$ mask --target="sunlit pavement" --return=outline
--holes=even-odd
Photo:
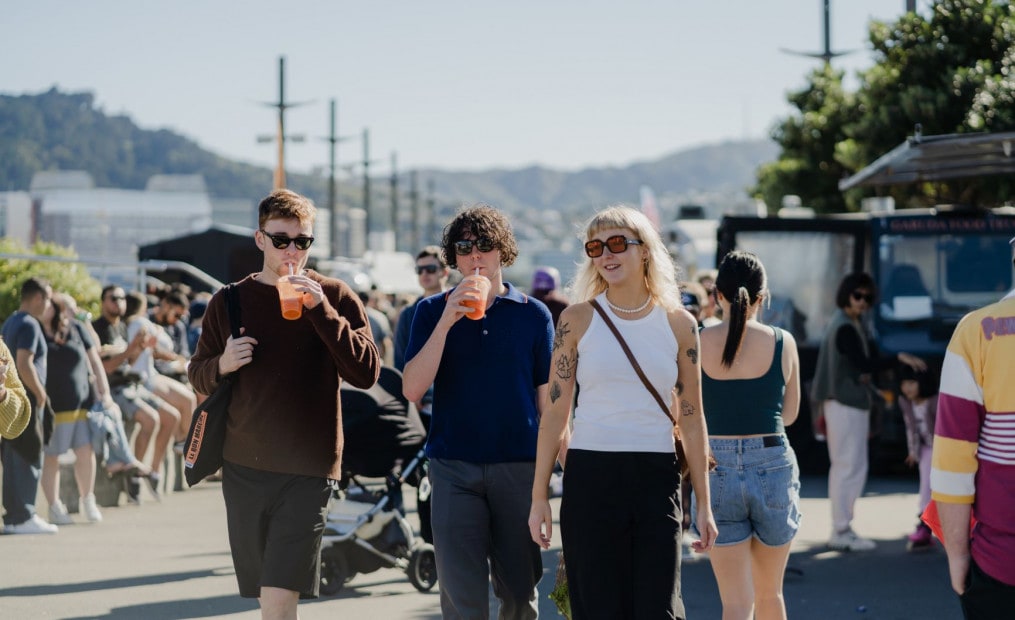
[[[103,618],[156,620],[190,618],[259,619],[256,602],[238,597],[226,537],[224,510],[218,483],[204,483],[190,490],[169,495],[163,502],[104,509],[103,523],[64,526],[56,536],[0,536],[0,618],[17,620],[33,618]],[[879,542],[877,551],[862,554],[829,552],[824,545],[829,533],[829,511],[823,477],[807,477],[802,481],[803,524],[793,547],[785,590],[790,619],[942,619],[962,617],[949,587],[945,557],[941,549],[915,554],[905,552],[905,539],[915,524],[917,479],[913,478],[881,478],[871,481],[857,508],[856,531]],[[383,569],[355,577],[338,596],[300,603],[300,616],[305,620],[344,618],[439,618],[439,586],[429,593],[418,593],[401,571]],[[710,565],[706,558],[684,563],[682,587],[689,618],[720,618],[720,604]],[[557,545],[543,555],[546,574],[540,586],[541,617],[558,617],[546,595],[552,587],[559,533],[555,531]],[[408,491],[409,522],[417,523]],[[47,512],[40,493],[40,515]],[[560,500],[553,500],[555,515]]]

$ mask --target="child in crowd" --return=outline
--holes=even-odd
[[[908,454],[904,462],[911,467],[918,466],[920,479],[919,512],[923,512],[931,498],[930,484],[931,458],[937,406],[937,383],[930,375],[930,371],[916,371],[908,366],[902,366],[900,373],[900,388],[899,405],[903,415],[907,433]],[[911,551],[929,548],[933,544],[931,529],[920,520],[915,531],[908,537],[907,550]]]

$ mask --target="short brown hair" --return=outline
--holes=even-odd
[[[490,239],[501,254],[501,265],[510,267],[518,256],[518,247],[509,221],[503,213],[486,203],[477,203],[472,206],[461,210],[449,224],[445,227],[441,246],[447,266],[457,268],[457,256],[454,245],[458,241],[463,239],[466,234],[472,234],[478,239],[484,237]]]
[[[442,268],[446,268],[447,264],[444,258],[441,247],[434,245],[428,245],[420,250],[415,259],[418,260],[429,257],[435,258],[439,263]]]
[[[297,219],[301,225],[313,224],[316,216],[316,208],[310,199],[288,189],[277,189],[272,192],[259,203],[258,210],[258,220],[259,228],[263,228],[267,221],[274,219]]]

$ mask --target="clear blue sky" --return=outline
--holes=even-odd
[[[132,1],[11,0],[3,8],[0,53],[0,93],[38,93],[55,85],[62,91],[92,91],[107,114],[127,114],[144,129],[170,128],[221,155],[257,164],[274,165],[275,148],[255,141],[259,134],[273,134],[276,112],[257,103],[278,100],[277,57],[285,55],[287,100],[313,102],[287,112],[287,129],[308,141],[287,146],[287,168],[300,171],[327,165],[328,100],[338,99],[340,134],[358,134],[368,126],[379,173],[386,172],[392,151],[398,151],[399,168],[436,167],[455,169],[513,168],[535,163],[570,170],[587,166],[618,165],[659,157],[686,147],[732,139],[765,137],[776,120],[790,113],[785,94],[804,85],[807,72],[821,61],[786,54],[779,50],[821,51],[822,0],[514,0],[510,2],[348,0]],[[855,52],[833,63],[851,75],[874,64],[865,39],[869,19],[894,21],[904,10],[905,0],[831,0],[832,48]],[[342,144],[339,159],[346,162],[362,157],[359,139]],[[929,0],[920,0],[918,8],[925,13]]]

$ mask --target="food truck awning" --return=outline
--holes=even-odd
[[[842,191],[857,187],[896,185],[929,181],[938,181],[967,177],[1015,173],[1015,159],[1013,151],[1015,144],[1015,132],[954,134],[923,136],[918,133],[855,174],[840,181],[838,187]]]

